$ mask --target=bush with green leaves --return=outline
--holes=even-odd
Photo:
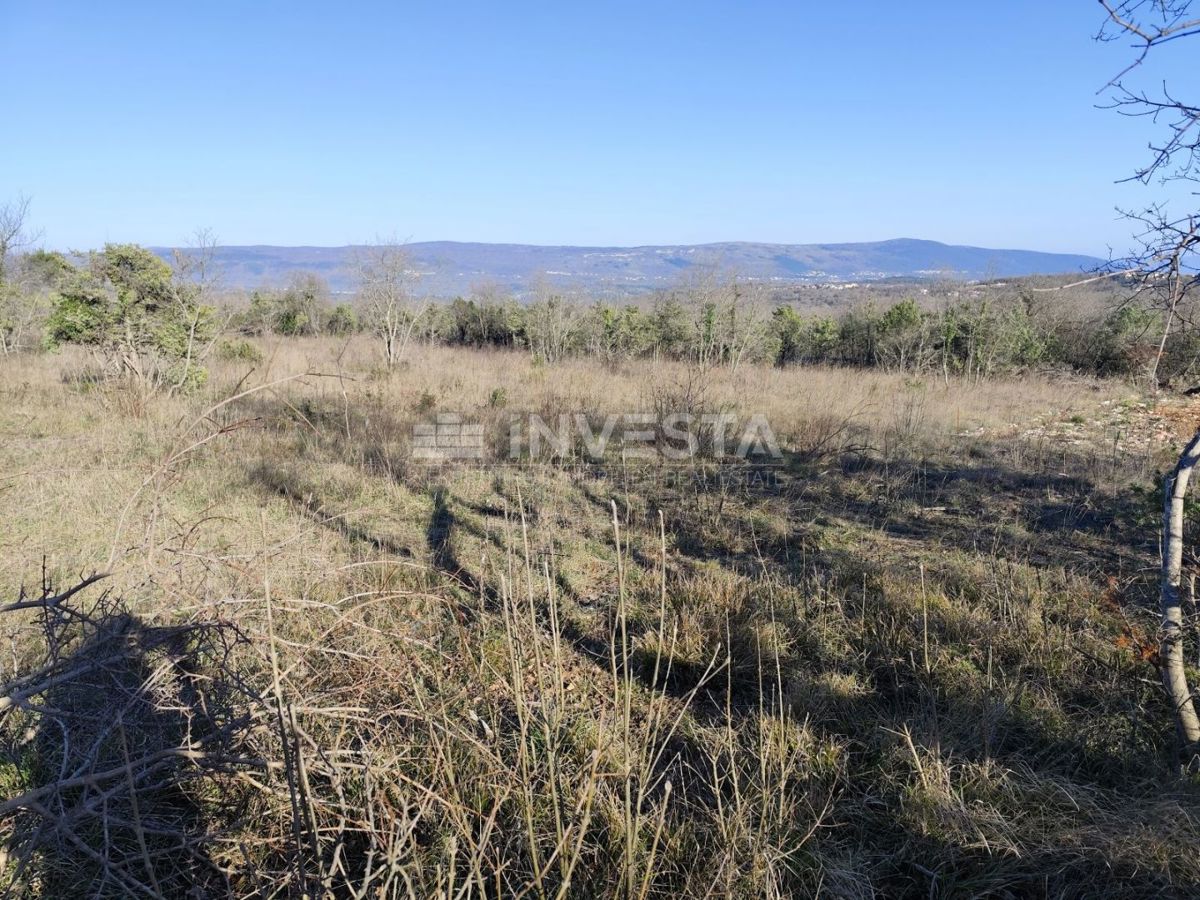
[[[90,253],[87,265],[64,278],[47,323],[47,340],[50,345],[77,344],[91,347],[100,354],[110,374],[127,379],[142,390],[191,388],[203,383],[207,372],[200,363],[216,335],[215,310],[202,302],[202,292],[196,284],[176,277],[171,267],[151,251],[134,244],[107,244],[102,251]]]
[[[324,280],[314,273],[294,273],[284,289],[266,289],[253,291],[250,296],[249,308],[238,316],[237,328],[245,334],[274,334],[291,337],[316,335],[321,332],[323,323],[328,314],[327,308],[329,289]]]
[[[257,363],[262,362],[264,358],[262,351],[248,340],[243,339],[239,340],[225,340],[217,347],[217,356],[224,361]]]
[[[330,310],[324,324],[325,332],[337,336],[344,336],[352,334],[358,331],[360,327],[358,314],[352,306],[346,303],[339,303]]]

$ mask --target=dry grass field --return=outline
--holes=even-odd
[[[1186,406],[1155,409],[1122,383],[1035,377],[975,382],[820,368],[697,369],[675,362],[533,364],[527,354],[419,347],[389,376],[366,339],[264,339],[261,362],[218,361],[200,393],[142,400],[90,378],[87,357],[66,353],[0,360],[0,582],[17,608],[0,617],[7,697],[0,708],[4,881],[15,896],[56,897],[85,883],[88,896],[388,897],[1195,896],[1200,890],[1200,793],[1177,769],[1171,720],[1149,654],[1155,631],[1157,481],[1192,414]],[[556,460],[517,464],[502,458],[514,417],[666,411],[765,415],[783,452],[776,465]],[[442,411],[480,425],[496,460],[435,464],[413,458],[413,429]],[[94,571],[109,577],[64,599],[60,594]]]

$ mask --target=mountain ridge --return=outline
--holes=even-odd
[[[529,292],[539,280],[559,287],[594,294],[632,294],[664,288],[689,277],[715,270],[731,272],[745,279],[785,286],[792,284],[867,282],[893,278],[978,280],[983,278],[1076,273],[1093,269],[1105,262],[1099,257],[1018,249],[992,249],[901,237],[884,241],[798,244],[737,241],[682,245],[592,246],[436,241],[405,244],[423,293],[453,296],[484,282],[517,294]],[[215,261],[229,287],[253,288],[281,284],[296,271],[311,271],[323,276],[335,291],[353,290],[352,260],[363,245],[323,246],[282,246],[261,244],[220,246],[214,249]],[[158,253],[168,257],[170,248],[155,248]]]

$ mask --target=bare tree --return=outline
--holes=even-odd
[[[769,320],[769,296],[764,287],[740,279],[737,273],[723,267],[718,260],[709,265],[698,267],[683,279],[674,293],[684,307],[689,311],[697,364],[704,368],[725,364],[735,371],[744,360],[758,355],[762,350],[766,339]]]
[[[31,324],[39,316],[42,307],[40,294],[27,291],[22,285],[15,283],[11,275],[12,258],[17,252],[31,243],[35,239],[27,230],[30,200],[27,196],[18,195],[16,199],[0,205],[0,350],[6,355],[20,348],[25,337],[29,333]]]
[[[770,292],[766,285],[741,282],[734,278],[730,280],[729,303],[726,318],[726,348],[725,356],[731,370],[735,371],[744,360],[758,358],[762,353],[767,335],[770,318],[769,314]]]
[[[1107,15],[1097,38],[1102,41],[1131,40],[1136,53],[1132,62],[1105,86],[1110,96],[1109,108],[1129,117],[1147,118],[1162,129],[1160,139],[1150,141],[1148,160],[1123,181],[1197,183],[1200,179],[1200,105],[1177,97],[1164,82],[1152,93],[1130,82],[1130,77],[1144,65],[1153,49],[1200,33],[1200,17],[1191,15],[1192,0],[1099,0]],[[1154,203],[1142,211],[1124,211],[1126,216],[1138,224],[1137,248],[1127,256],[1112,261],[1111,269],[1129,275],[1135,286],[1128,300],[1155,310],[1162,318],[1162,331],[1155,354],[1150,361],[1148,375],[1152,387],[1160,387],[1160,368],[1170,335],[1192,319],[1187,303],[1199,284],[1197,275],[1200,264],[1200,215],[1195,209],[1171,213],[1165,203]]]
[[[1165,84],[1154,95],[1127,84],[1127,78],[1145,62],[1154,48],[1200,34],[1200,17],[1191,16],[1191,0],[1099,0],[1107,15],[1098,37],[1102,40],[1131,39],[1136,52],[1133,62],[1106,86],[1112,91],[1112,107],[1122,114],[1149,118],[1154,124],[1166,126],[1162,140],[1150,143],[1150,160],[1126,180],[1200,182],[1200,106],[1176,98]],[[1183,450],[1176,467],[1164,484],[1160,605],[1161,624],[1160,669],[1164,686],[1172,705],[1180,740],[1189,753],[1195,753],[1200,742],[1200,724],[1184,664],[1181,592],[1185,497],[1191,474],[1200,460],[1200,429]],[[1151,371],[1156,382],[1164,348],[1189,293],[1197,287],[1197,266],[1200,253],[1200,213],[1194,210],[1171,214],[1160,203],[1133,217],[1144,225],[1140,249],[1117,265],[1133,270],[1138,294],[1148,294],[1164,317],[1163,332]]]
[[[1185,497],[1191,475],[1200,459],[1200,429],[1187,445],[1171,475],[1165,480],[1160,599],[1161,627],[1160,664],[1163,682],[1174,711],[1179,737],[1186,748],[1195,748],[1200,742],[1200,726],[1187,677],[1184,660],[1184,634],[1181,595]]]
[[[191,245],[183,250],[176,249],[173,254],[173,276],[170,287],[171,300],[177,307],[177,318],[183,331],[181,362],[172,388],[178,389],[188,385],[195,376],[198,364],[206,358],[228,322],[216,322],[214,308],[211,301],[218,288],[219,275],[215,263],[217,239],[211,229],[203,228],[196,231]]]
[[[427,298],[414,298],[411,288],[415,278],[408,255],[403,246],[394,242],[379,242],[362,250],[355,261],[360,301],[363,305],[367,327],[382,341],[387,368],[391,371],[404,356],[413,335],[430,307]]]
[[[6,284],[8,266],[10,255],[27,245],[34,239],[26,230],[31,199],[24,195],[19,195],[16,199],[0,205],[0,287]]]
[[[533,299],[528,308],[527,317],[528,337],[531,353],[548,363],[554,363],[568,356],[577,338],[582,318],[581,307],[557,291],[544,275],[539,274],[534,278],[532,287]]]
[[[1135,239],[1141,244],[1130,256],[1113,262],[1120,269],[1132,270],[1134,289],[1126,301],[1155,310],[1162,317],[1161,331],[1153,357],[1149,360],[1148,381],[1152,388],[1164,388],[1169,380],[1160,376],[1161,365],[1171,334],[1194,324],[1195,315],[1188,301],[1194,297],[1198,283],[1196,272],[1196,253],[1200,246],[1200,218],[1191,214],[1178,218],[1169,217],[1162,206],[1156,205],[1140,213],[1127,213],[1128,219],[1140,223],[1142,229]]]
[[[1164,139],[1150,145],[1151,157],[1129,177],[1147,183],[1160,176],[1193,180],[1200,172],[1200,106],[1176,98],[1164,83],[1156,96],[1128,84],[1126,78],[1144,63],[1153,49],[1184,38],[1200,35],[1200,16],[1191,16],[1192,0],[1124,0],[1118,3],[1099,0],[1108,15],[1097,37],[1103,41],[1131,38],[1137,57],[1105,87],[1112,89],[1112,107],[1125,115],[1150,118],[1155,124],[1166,123]]]

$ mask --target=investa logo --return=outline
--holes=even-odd
[[[582,413],[558,415],[552,423],[535,414],[511,423],[509,431],[509,457],[514,460],[525,458],[533,461],[576,454],[596,462],[606,460],[615,441],[623,459],[660,459],[679,461],[695,458],[704,446],[705,455],[714,459],[738,459],[764,462],[782,459],[782,455],[773,430],[765,416],[756,413],[744,421],[729,413],[672,413],[660,416],[652,413],[607,414],[601,421]]]

